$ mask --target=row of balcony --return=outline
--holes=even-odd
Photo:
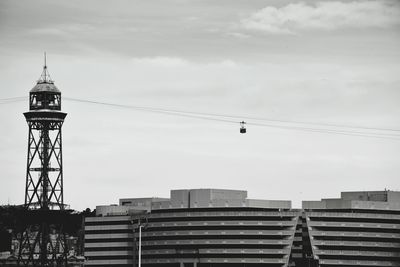
[[[378,266],[382,267],[387,266],[394,266],[398,267],[400,262],[396,261],[391,261],[363,260],[348,260],[328,259],[320,259],[319,262],[322,265],[329,265],[329,266],[333,265],[342,266],[352,266],[350,265],[359,266]]]
[[[375,223],[355,222],[339,222],[313,221],[309,221],[307,226],[316,227],[333,227],[354,228],[362,228],[383,229],[391,229],[400,230],[400,224],[379,223]]]
[[[340,256],[344,255],[349,256],[356,256],[375,257],[399,257],[400,259],[400,252],[384,251],[372,251],[352,250],[323,250],[317,249],[313,251],[318,255],[335,255]]]
[[[372,232],[356,232],[336,231],[325,231],[315,230],[309,229],[310,237],[319,237],[323,236],[338,237],[362,237],[371,238],[369,237],[378,238],[387,238],[400,239],[400,233],[392,233]]]
[[[326,211],[328,212],[322,211],[324,212],[307,212],[305,213],[307,217],[312,218],[348,218],[361,219],[359,220],[366,219],[374,219],[379,220],[383,222],[385,220],[396,220],[400,222],[400,214],[380,213],[361,213],[339,212],[332,212]]]

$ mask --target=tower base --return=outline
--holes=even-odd
[[[69,248],[67,240],[69,235],[67,234],[68,230],[68,225],[71,225],[71,212],[63,210],[25,210],[20,217],[20,223],[18,234],[19,246],[17,260],[17,266],[47,266],[51,267],[60,266],[67,266]]]

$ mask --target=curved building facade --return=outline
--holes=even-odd
[[[150,265],[169,264],[176,266],[179,262],[186,266],[195,266],[199,264],[206,266],[216,266],[229,264],[229,266],[243,266],[243,264],[258,264],[278,266],[287,266],[294,237],[298,217],[298,213],[293,211],[285,211],[263,210],[248,208],[224,208],[204,209],[179,211],[178,210],[158,211],[150,214],[147,218],[146,228],[142,235],[142,263]]]
[[[340,199],[326,199],[318,202],[312,201],[303,202],[304,214],[307,222],[307,226],[313,255],[317,259],[320,266],[400,266],[400,192],[384,191],[377,191],[373,192],[344,192]]]
[[[292,210],[290,201],[247,200],[247,191],[207,189],[194,190],[172,190],[170,198],[121,199],[119,205],[96,207],[97,217],[86,218],[85,227],[85,254],[87,266],[138,266],[140,247],[141,266],[170,266],[183,267],[266,266],[400,266],[400,207],[390,203],[400,203],[395,201],[378,201],[373,205],[371,200],[360,200],[358,195],[353,196],[358,201],[350,200],[351,196],[344,194],[341,199],[303,202],[303,210]],[[139,227],[142,234],[139,242]]]

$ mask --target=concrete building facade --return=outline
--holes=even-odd
[[[247,199],[247,191],[210,189],[193,189],[191,190],[171,190],[171,198],[120,199],[119,205],[101,206],[96,207],[96,217],[88,217],[85,221],[85,254],[87,266],[137,266],[139,255],[139,226],[141,226],[141,264],[146,267],[155,266],[197,267],[250,266],[400,266],[400,192],[385,191],[373,192],[344,192],[340,199],[324,199],[320,201],[303,201],[303,209],[291,209],[291,201],[261,200]]]
[[[320,201],[304,201],[303,206],[309,237],[314,258],[318,260],[320,266],[400,266],[400,192],[388,191],[372,191],[368,192],[343,192],[340,199],[323,199]]]

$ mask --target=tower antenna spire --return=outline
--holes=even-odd
[[[46,63],[47,59],[46,56],[46,52],[44,52],[44,72],[43,70],[44,77],[44,81],[47,81],[47,61]]]
[[[54,82],[52,81],[47,69],[47,55],[45,51],[44,54],[44,62],[43,71],[40,78],[39,78],[38,82],[41,83],[50,83]]]

